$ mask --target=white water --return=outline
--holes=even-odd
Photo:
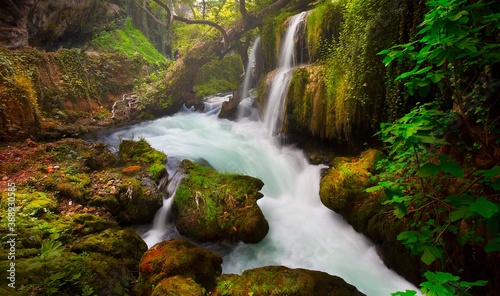
[[[294,54],[295,35],[307,12],[303,12],[292,17],[288,28],[283,39],[281,46],[278,68],[277,72],[273,78],[270,88],[263,120],[269,133],[273,135],[280,133],[284,115],[283,108],[287,90],[291,79],[295,61]]]
[[[218,119],[216,112],[202,114],[186,110],[173,116],[139,124],[112,134],[104,139],[109,143],[116,146],[121,138],[143,137],[156,149],[164,151],[168,156],[169,161],[187,158],[193,160],[208,163],[217,170],[245,174],[260,178],[265,184],[261,192],[265,195],[258,203],[270,225],[270,231],[263,241],[257,244],[239,244],[224,258],[223,273],[241,273],[246,269],[270,265],[283,265],[294,268],[305,268],[323,271],[333,275],[338,275],[368,295],[386,295],[399,290],[416,289],[392,271],[386,268],[378,256],[373,245],[361,235],[357,233],[338,215],[322,205],[319,198],[320,166],[310,165],[300,150],[289,147],[277,147],[275,139],[270,136],[261,122],[244,119],[237,122]],[[171,197],[164,208],[158,212],[151,229],[143,237],[150,247],[155,243],[175,236],[173,224],[168,221],[169,208]],[[223,97],[211,102],[213,110],[217,110],[228,97]]]

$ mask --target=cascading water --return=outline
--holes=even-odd
[[[167,163],[168,180],[167,189],[166,187],[167,198],[163,200],[163,206],[155,215],[151,228],[142,234],[141,236],[148,246],[149,248],[157,243],[177,236],[177,233],[173,224],[169,223],[171,210],[174,197],[178,186],[184,176],[182,172],[177,170],[178,162],[173,159]]]
[[[242,95],[241,93],[242,98],[244,98],[248,96],[248,91],[249,91],[252,84],[252,69],[254,66],[256,62],[256,51],[260,44],[260,36],[258,36],[254,41],[254,42],[251,49],[248,62],[246,68],[242,90]]]
[[[218,119],[217,114],[200,113],[186,110],[175,115],[136,125],[109,135],[103,139],[112,145],[118,145],[120,138],[143,137],[156,149],[164,151],[168,156],[168,162],[187,158],[197,162],[206,163],[220,171],[244,174],[260,178],[265,184],[261,191],[265,195],[258,203],[270,225],[270,230],[264,240],[256,244],[238,243],[223,259],[223,273],[240,273],[249,268],[272,265],[283,265],[294,268],[303,268],[323,271],[333,275],[338,275],[368,295],[388,295],[392,292],[409,289],[416,289],[396,274],[388,269],[379,258],[373,245],[349,226],[340,216],[322,205],[319,196],[319,187],[321,166],[310,165],[301,151],[290,147],[276,145],[274,138],[269,135],[260,121],[241,119],[238,122]],[[160,213],[168,214],[168,208],[164,207],[159,211],[150,230],[143,235],[149,246],[157,242],[177,236],[173,223]],[[214,97],[210,103],[217,109],[227,97]]]
[[[380,259],[373,245],[364,237],[355,231],[337,214],[322,205],[319,196],[320,171],[323,167],[309,164],[301,150],[278,145],[262,122],[243,118],[233,121],[219,119],[216,111],[229,96],[213,97],[206,103],[210,105],[208,113],[199,113],[185,109],[173,116],[139,124],[110,134],[102,139],[117,147],[121,138],[128,138],[138,136],[145,138],[153,147],[166,153],[170,164],[185,158],[207,164],[220,171],[250,175],[262,179],[265,184],[261,191],[264,196],[258,203],[270,225],[270,231],[262,241],[256,244],[237,243],[223,258],[223,272],[240,274],[247,269],[271,265],[283,265],[293,268],[304,268],[322,271],[341,277],[369,296],[388,295],[393,292],[417,289],[386,267]],[[167,218],[172,198],[170,198],[156,216],[151,229],[142,235],[150,247],[155,243],[178,235],[172,222]],[[296,23],[293,19],[290,23],[290,31]],[[169,182],[175,187],[174,176]]]
[[[304,19],[307,12],[303,12],[290,18],[290,23],[282,42],[278,67],[278,71],[273,78],[270,88],[264,115],[264,122],[269,133],[273,135],[280,133],[284,115],[283,111],[283,107],[293,68],[294,68],[294,53],[295,37],[297,30]]]
[[[257,119],[257,110],[251,107],[253,101],[249,93],[250,88],[252,87],[253,81],[253,68],[256,63],[256,56],[257,50],[260,45],[261,38],[259,34],[255,39],[250,52],[249,59],[247,65],[242,89],[241,98],[243,98],[242,103],[239,104],[238,109],[238,117],[251,116]]]

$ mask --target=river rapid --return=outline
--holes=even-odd
[[[102,135],[99,140],[117,147],[121,139],[145,138],[154,148],[167,153],[171,195],[175,193],[175,185],[179,180],[174,167],[181,159],[188,159],[210,166],[219,171],[249,175],[261,179],[265,184],[261,191],[265,195],[258,203],[270,225],[270,231],[262,241],[256,244],[241,243],[224,247],[223,272],[240,274],[247,269],[270,265],[282,265],[293,268],[303,268],[323,271],[341,277],[367,295],[380,296],[416,288],[385,266],[377,254],[376,247],[362,235],[358,233],[337,214],[321,204],[319,196],[320,172],[326,166],[309,164],[303,152],[297,148],[281,145],[260,120],[251,105],[251,97],[241,103],[240,112],[248,115],[236,121],[218,119],[217,114],[223,101],[228,100],[229,96],[212,96],[206,103],[206,111],[201,113],[185,109],[175,115],[141,123]],[[178,236],[170,216],[171,198],[167,198],[152,224],[144,226],[140,232],[149,247],[161,241]]]

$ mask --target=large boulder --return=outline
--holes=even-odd
[[[367,150],[361,154],[360,158],[350,157],[338,157],[333,160],[326,174],[322,179],[320,185],[320,197],[323,204],[329,208],[341,214],[350,213],[356,201],[363,200],[368,197],[368,193],[364,192],[366,188],[375,185],[375,180],[372,175],[375,171],[375,164],[382,156],[381,152],[374,150]]]
[[[181,291],[201,291],[205,290],[209,291],[215,287],[216,277],[221,274],[222,268],[222,259],[220,256],[203,249],[184,239],[177,239],[159,243],[154,246],[145,253],[141,260],[139,268],[139,278],[136,289],[138,295],[150,295],[154,293],[160,295],[164,292],[166,293],[162,295],[182,295]],[[173,294],[167,294],[169,290],[178,291]],[[204,295],[195,293],[186,295]]]
[[[303,269],[292,269],[282,266],[268,266],[264,267],[247,270],[241,275],[227,274],[221,275],[217,280],[217,286],[215,290],[211,295],[231,295],[235,296],[252,295],[267,296],[265,295],[313,296],[320,295],[329,296],[360,296],[365,294],[360,292],[353,286],[347,283],[341,278],[323,272]]]
[[[176,227],[180,233],[198,241],[205,241],[226,240],[235,241],[240,240],[247,243],[256,243],[263,239],[269,230],[269,225],[256,201],[263,196],[259,191],[264,185],[262,181],[256,178],[248,176],[220,173],[214,170],[194,163],[188,160],[183,160],[180,166],[184,171],[186,175],[180,184],[176,192],[173,204],[173,210]]]

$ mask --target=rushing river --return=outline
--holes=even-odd
[[[263,123],[254,119],[255,115],[235,121],[221,120],[217,116],[220,105],[228,97],[213,97],[207,104],[207,112],[201,113],[185,110],[173,116],[142,123],[110,133],[101,139],[116,147],[120,139],[145,138],[153,147],[166,153],[170,165],[176,161],[186,158],[207,164],[220,171],[245,174],[260,178],[265,184],[261,192],[265,195],[258,203],[270,225],[270,231],[263,241],[257,244],[245,244],[241,243],[231,247],[224,257],[223,273],[241,273],[246,269],[270,265],[283,265],[294,268],[305,268],[323,271],[333,275],[338,275],[368,295],[387,295],[398,290],[415,289],[406,281],[386,267],[377,254],[374,246],[363,236],[354,231],[340,216],[322,205],[319,196],[320,171],[324,167],[309,164],[301,150],[291,147],[279,145],[266,129]],[[158,213],[153,224],[143,237],[150,247],[155,243],[172,237],[175,228],[168,218],[171,197]],[[242,102],[241,108],[247,109],[246,114],[252,114],[248,99]]]

